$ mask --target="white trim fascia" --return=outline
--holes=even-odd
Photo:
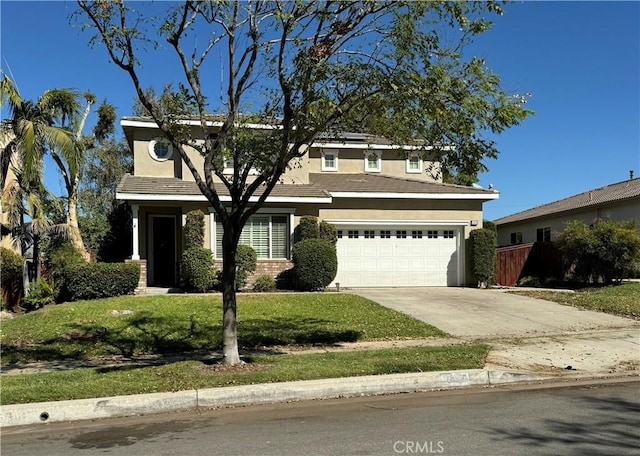
[[[310,147],[315,148],[338,149],[366,149],[389,150],[433,150],[434,146],[423,146],[403,145],[381,144],[372,143],[370,144],[354,143],[330,142],[313,142]],[[454,146],[443,146],[441,150],[453,150]]]
[[[449,199],[488,200],[499,199],[499,193],[485,194],[469,194],[447,193],[436,194],[432,193],[395,193],[361,192],[330,192],[332,197],[337,198],[362,198],[385,199]]]
[[[393,219],[389,220],[373,219],[322,219],[327,222],[335,225],[366,226],[467,226],[470,222],[467,220],[405,220]]]
[[[131,127],[146,128],[159,129],[158,125],[153,121],[145,121],[135,120],[121,119],[120,124],[121,127]],[[250,128],[271,130],[276,129],[281,129],[282,127],[278,125],[274,125],[250,123],[245,124],[237,123],[235,125],[242,125]],[[201,124],[199,120],[178,120],[176,123],[183,125],[196,126],[200,126]],[[216,121],[207,121],[206,125],[210,127],[221,127],[224,122]]]
[[[126,193],[116,192],[116,199],[121,200],[152,201],[165,201],[188,202],[206,202],[208,201],[204,195],[168,195],[148,194]],[[298,203],[321,204],[329,204],[333,201],[331,197],[276,197],[268,196],[264,203]],[[219,201],[226,202],[231,202],[231,196],[221,196]],[[249,199],[250,204],[258,201],[260,197],[254,196]]]

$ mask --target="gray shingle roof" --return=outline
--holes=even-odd
[[[161,177],[135,176],[126,174],[117,187],[117,192],[122,193],[148,195],[173,195],[198,196],[202,194],[195,182],[182,180],[177,178]],[[291,185],[276,185],[270,195],[274,197],[302,197],[325,198],[329,196],[323,189],[315,185],[305,185],[301,184]],[[229,196],[228,190],[221,184],[215,188],[220,196]],[[258,190],[256,196],[260,195],[262,191]]]
[[[549,203],[497,219],[493,223],[500,224],[511,223],[554,214],[591,207],[614,202],[640,197],[640,178],[637,178],[586,191],[576,195]]]
[[[491,199],[496,191],[473,187],[401,178],[382,175],[361,173],[357,174],[333,173],[309,173],[310,182],[331,192],[396,193],[413,193],[481,195],[485,194]]]

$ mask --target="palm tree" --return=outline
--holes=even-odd
[[[24,256],[29,246],[34,245],[34,255],[38,254],[37,244],[39,236],[48,225],[41,202],[44,191],[42,176],[44,155],[49,150],[56,150],[63,154],[69,153],[76,148],[76,142],[68,129],[56,125],[56,119],[63,122],[76,116],[79,104],[68,103],[75,92],[68,90],[48,90],[35,102],[22,99],[14,82],[3,73],[0,82],[1,105],[8,104],[10,116],[2,125],[0,143],[4,145],[0,152],[2,191],[2,203],[0,209],[2,213],[3,237],[8,231],[14,237],[20,240],[20,253]],[[25,279],[28,286],[28,280],[25,269]],[[34,258],[36,265],[40,259]],[[65,91],[72,95],[60,93]]]

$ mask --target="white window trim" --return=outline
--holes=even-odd
[[[226,175],[232,175],[234,172],[234,168],[233,166],[229,166],[229,160],[225,159],[223,165],[223,174]],[[259,173],[256,169],[252,167],[249,172],[249,175],[258,175]]]
[[[288,219],[289,233],[287,255],[286,259],[290,259],[294,236],[295,208],[269,208],[267,209],[258,209],[254,215],[289,215]],[[211,207],[209,207],[209,232],[210,250],[212,251],[214,260],[222,260],[222,251],[219,257],[216,248],[217,244],[217,239],[216,234],[217,228],[216,215],[215,210]],[[270,257],[272,248],[270,240],[269,249]],[[267,258],[270,259],[284,259],[286,258]],[[266,258],[261,258],[257,261],[264,260]]]
[[[382,160],[382,151],[365,151],[364,154],[364,168],[365,172],[377,173],[381,172]],[[369,167],[369,157],[374,153],[377,157],[377,167]]]
[[[173,149],[171,143],[167,139],[163,138],[155,138],[149,142],[148,148],[148,152],[152,159],[159,162],[163,162],[169,160],[173,155]],[[155,152],[155,146],[159,143],[163,143],[167,145],[168,149],[168,153],[166,157],[158,157]]]
[[[423,161],[418,154],[412,154],[407,157],[406,162],[406,173],[409,174],[418,174],[422,173],[423,169]],[[411,169],[410,165],[412,157],[413,159],[418,158],[418,169]]]
[[[328,152],[322,151],[321,154],[321,171],[338,171],[339,161],[338,163],[339,158],[339,154],[337,150],[334,150],[330,151],[326,151]],[[329,154],[334,156],[334,166],[332,167],[326,166],[325,161],[325,154]]]

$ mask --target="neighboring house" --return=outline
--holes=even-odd
[[[588,191],[495,220],[498,234],[498,245],[502,246],[543,241],[554,241],[564,229],[567,222],[578,220],[591,224],[595,219],[626,221],[634,221],[640,231],[640,178],[633,178],[632,172],[629,180],[624,181]]]
[[[394,147],[383,140],[360,134],[346,134],[338,138],[324,136],[311,146],[305,156],[289,169],[267,199],[265,204],[247,223],[240,241],[252,246],[258,253],[258,273],[275,274],[290,267],[293,232],[301,216],[311,215],[334,224],[338,231],[338,272],[335,282],[342,287],[409,286],[458,286],[474,282],[466,268],[465,242],[471,230],[482,227],[482,203],[499,197],[496,191],[441,183],[440,163],[424,161],[414,149]],[[182,231],[186,214],[195,208],[205,212],[205,247],[212,250],[217,261],[221,258],[221,225],[181,159],[161,137],[158,127],[147,118],[124,117],[121,124],[134,155],[134,174],[124,176],[117,189],[117,198],[128,202],[133,212],[133,261],[140,261],[146,273],[146,286],[171,286],[177,283],[178,263],[183,246]],[[199,170],[202,166],[202,157],[195,153],[191,157]],[[221,184],[217,189],[223,201],[230,199]]]

